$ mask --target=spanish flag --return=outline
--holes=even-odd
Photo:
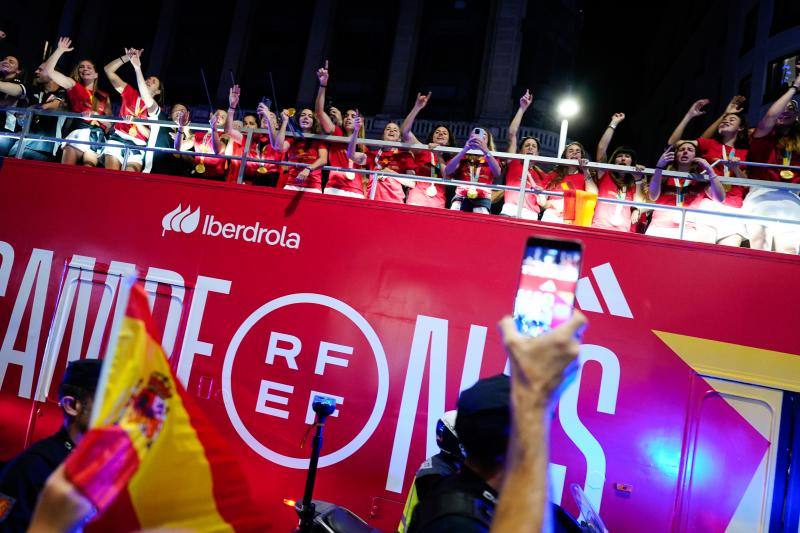
[[[186,392],[176,378],[159,343],[143,288],[137,283],[131,289],[126,312],[121,324],[116,348],[106,356],[96,396],[89,430],[65,464],[66,475],[98,508],[100,517],[87,529],[125,531],[159,527],[178,528],[201,532],[234,531],[264,531],[266,527],[251,500],[247,482],[233,453]]]

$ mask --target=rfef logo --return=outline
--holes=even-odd
[[[200,221],[200,210],[199,206],[194,212],[191,212],[191,206],[187,206],[183,211],[180,203],[177,208],[165,215],[162,220],[162,238],[167,231],[173,231],[181,233],[191,233],[195,231]]]

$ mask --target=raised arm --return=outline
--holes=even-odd
[[[324,67],[317,70],[317,76],[319,84],[315,104],[315,115],[324,133],[329,135],[334,133],[335,125],[331,118],[325,111],[324,107],[326,95],[326,89],[329,81],[328,60],[326,60]]]
[[[240,86],[235,84],[229,89],[229,106],[226,120],[224,128],[224,133],[234,142],[241,143],[243,137],[242,133],[233,128],[233,120],[239,105],[240,95]]]
[[[723,202],[725,198],[726,194],[723,186],[714,170],[704,158],[697,157],[692,160],[703,168],[703,173],[707,175],[709,180],[708,192],[712,199],[718,202]]]
[[[533,96],[527,89],[525,93],[519,100],[519,107],[508,128],[508,153],[516,153],[518,146],[518,133],[524,113],[525,113],[533,100]]]
[[[218,118],[217,112],[214,112],[211,117],[209,122],[211,135],[211,144],[214,154],[218,155],[224,151],[225,145],[221,140],[219,136],[217,128]]]
[[[461,151],[448,161],[445,167],[444,172],[445,177],[451,177],[456,171],[461,161],[468,151],[477,147],[474,143],[475,137],[470,137],[465,144]]]
[[[289,148],[289,143],[285,140],[286,134],[286,129],[290,118],[285,108],[281,113],[281,122],[278,133],[275,138],[275,143],[273,146],[274,149],[283,152],[287,152]]]
[[[104,71],[109,80],[116,91],[121,94],[127,84],[124,80],[117,75],[116,72],[123,64],[130,61],[131,57],[135,52],[135,49],[129,49],[125,48],[125,54],[111,61],[104,66]]]
[[[68,90],[74,87],[76,83],[72,78],[57,71],[55,68],[60,57],[65,53],[73,50],[71,39],[67,37],[60,37],[56,49],[45,62],[43,66],[44,73],[53,80],[56,84],[65,89]]]
[[[705,114],[703,108],[711,101],[707,99],[702,99],[693,103],[681,121],[677,126],[669,138],[668,143],[671,145],[682,139],[683,134],[688,123],[695,117]]]
[[[553,407],[559,387],[579,355],[579,336],[586,323],[586,318],[576,310],[571,319],[551,332],[539,337],[524,337],[520,335],[512,318],[506,316],[499,324],[509,356],[511,367],[511,432],[507,454],[506,472],[495,514],[492,521],[491,531],[497,533],[529,531],[551,531],[548,490],[549,430]]]
[[[412,131],[413,124],[418,114],[427,104],[431,97],[432,93],[428,92],[426,96],[418,92],[414,105],[409,113],[405,118],[401,126],[401,137],[403,142],[415,144],[419,144],[419,140],[415,136]]]
[[[349,140],[346,152],[347,157],[357,165],[364,166],[367,160],[367,155],[363,152],[357,150],[356,145],[358,136],[362,123],[361,115],[356,112],[356,114],[353,118],[354,122],[354,130]]]
[[[499,163],[491,153],[486,142],[481,138],[476,138],[475,145],[484,155],[492,175],[496,180],[500,178],[502,174],[502,169]]]
[[[772,104],[765,115],[760,121],[753,134],[753,138],[759,138],[767,136],[773,129],[776,123],[778,117],[784,110],[789,101],[800,92],[800,64],[797,64],[797,70],[798,74],[794,82],[781,97]]]
[[[194,146],[194,141],[190,133],[186,129],[190,119],[189,114],[184,112],[179,112],[176,120],[178,128],[173,147],[175,150],[184,151],[192,150]]]
[[[702,135],[702,138],[712,138],[717,131],[718,128],[724,117],[729,114],[733,114],[741,112],[743,110],[742,105],[746,100],[745,96],[738,95],[733,97],[722,114],[706,129]]]
[[[649,186],[648,195],[651,201],[655,201],[659,198],[661,191],[661,181],[662,173],[666,166],[673,162],[676,154],[670,146],[662,155],[657,163],[654,173]]]
[[[134,70],[139,94],[144,102],[149,114],[154,115],[158,109],[158,105],[155,101],[151,92],[145,81],[141,67],[141,54],[143,53],[143,49],[131,49],[131,53],[129,57],[129,61]]]
[[[598,162],[602,163],[607,161],[607,151],[614,134],[617,127],[625,118],[625,113],[615,113],[611,118],[611,120],[600,139],[598,143],[596,158]]]

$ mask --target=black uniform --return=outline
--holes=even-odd
[[[488,533],[495,511],[498,495],[496,491],[468,467],[464,466],[458,474],[444,478],[434,486],[429,495],[415,507],[407,533],[444,533],[448,532],[471,533]],[[554,533],[578,533],[582,531],[578,523],[560,506],[552,504],[552,524]]]
[[[7,508],[7,513],[0,513],[0,532],[23,532],[27,530],[39,495],[51,473],[63,462],[75,446],[64,427],[56,434],[35,443],[8,463],[0,473],[0,509]]]

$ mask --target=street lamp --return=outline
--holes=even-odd
[[[568,119],[576,116],[580,109],[579,103],[573,97],[566,97],[560,101],[557,107],[557,113],[562,118],[557,156],[560,157],[564,150],[566,145],[568,125]]]

